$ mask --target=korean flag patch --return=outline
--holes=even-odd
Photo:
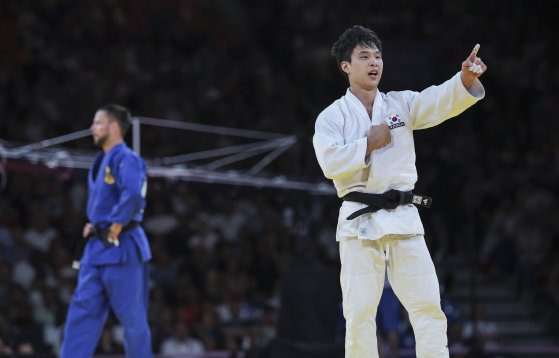
[[[385,118],[385,120],[388,126],[391,130],[397,128],[404,126],[405,126],[405,123],[401,118],[399,114],[394,114],[389,116]]]

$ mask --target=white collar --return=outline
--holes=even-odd
[[[376,91],[377,91],[373,105],[372,112],[372,119],[369,118],[366,108],[355,94],[351,92],[350,88],[348,88],[345,96],[348,102],[359,115],[365,118],[370,122],[374,124],[379,124],[383,122],[383,117],[382,119],[384,104],[384,99],[382,98],[382,94],[377,87]]]

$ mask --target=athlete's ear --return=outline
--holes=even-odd
[[[340,65],[341,70],[345,73],[348,74],[349,74],[349,67],[350,63],[347,61],[342,61]]]
[[[113,120],[109,122],[110,130],[115,133],[117,133],[121,136],[122,136],[122,132],[120,126],[116,120]]]

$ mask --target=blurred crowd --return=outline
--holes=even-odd
[[[220,0],[126,1],[0,0],[0,139],[18,142],[33,142],[89,127],[95,108],[109,101],[124,104],[137,115],[291,134],[298,137],[298,143],[269,166],[268,171],[314,182],[323,180],[310,142],[317,113],[345,92],[345,84],[328,52],[332,43],[346,27],[358,23],[373,28],[383,40],[385,69],[380,90],[420,89],[442,82],[454,74],[475,43],[481,43],[480,55],[489,68],[482,79],[488,95],[470,111],[438,127],[415,133],[419,177],[417,191],[435,198],[433,209],[422,212],[430,248],[437,265],[444,269],[447,257],[475,251],[479,270],[498,277],[514,277],[519,295],[527,296],[551,325],[559,316],[559,207],[557,203],[559,160],[558,122],[554,118],[559,111],[558,43],[553,40],[554,11],[545,2],[485,2],[481,11],[476,3],[392,1],[381,4],[369,1],[334,2],[291,0],[257,2]],[[150,191],[145,223],[154,253],[150,314],[156,349],[164,351],[262,348],[274,335],[280,277],[297,251],[297,243],[310,241],[323,261],[335,266],[337,255],[334,235],[338,201],[330,197],[314,197],[293,192],[263,191],[156,180]],[[67,303],[75,285],[75,272],[68,268],[75,242],[84,222],[85,180],[81,172],[48,175],[9,171],[0,197],[0,349],[24,351],[58,346]],[[153,130],[142,132],[142,154],[151,158],[213,148],[232,143],[230,138],[203,140],[173,131]],[[119,351],[119,328],[112,317],[100,345],[100,351]],[[91,150],[90,140],[70,145]]]
[[[278,311],[280,302],[280,277],[294,261],[294,257],[312,249],[314,255],[326,266],[336,265],[336,244],[334,240],[322,240],[315,243],[308,242],[309,237],[331,237],[335,223],[335,206],[322,207],[324,200],[310,200],[309,195],[298,197],[254,189],[174,183],[155,180],[150,182],[149,199],[144,225],[150,239],[154,257],[151,269],[149,319],[156,352],[170,354],[225,350],[232,352],[265,349],[276,336]],[[0,209],[0,348],[22,353],[26,348],[41,353],[58,350],[68,304],[76,284],[77,271],[70,267],[85,218],[83,212],[86,196],[83,174],[77,173],[69,179],[61,180],[59,176],[25,172],[14,172],[9,175],[9,185],[3,193]],[[122,328],[111,315],[102,336],[97,353],[122,353]]]

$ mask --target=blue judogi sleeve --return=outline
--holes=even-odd
[[[123,158],[118,158],[119,161],[116,165],[116,173],[115,181],[120,194],[118,201],[108,216],[107,221],[111,223],[118,223],[126,226],[130,221],[134,220],[139,222],[145,206],[146,176],[145,164],[137,155],[129,154]]]

